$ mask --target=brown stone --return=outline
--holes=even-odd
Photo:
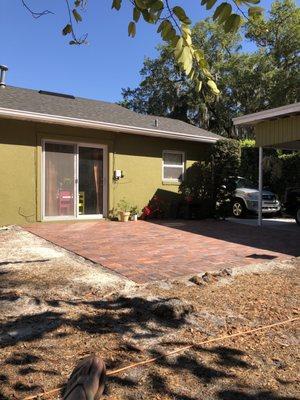
[[[162,299],[155,303],[151,308],[151,313],[160,318],[173,320],[171,319],[177,320],[182,319],[195,311],[193,305],[187,302],[183,301],[179,299]]]
[[[217,277],[212,274],[213,273],[207,272],[203,275],[202,274],[202,278],[204,282],[209,283],[215,282],[217,279]]]
[[[199,286],[206,286],[206,284],[203,280],[202,277],[201,277],[197,275],[196,275],[191,278],[190,279],[191,282]]]

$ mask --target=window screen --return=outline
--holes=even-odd
[[[164,151],[163,154],[163,180],[166,181],[174,181],[179,182],[183,179],[184,169],[184,154],[183,152],[175,151]]]

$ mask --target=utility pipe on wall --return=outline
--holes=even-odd
[[[258,226],[262,226],[262,200],[263,182],[263,164],[262,166],[263,158],[263,148],[261,147],[259,147],[259,188],[258,207]]]

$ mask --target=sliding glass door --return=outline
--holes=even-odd
[[[106,172],[105,164],[106,156],[106,148],[103,146],[62,142],[44,141],[43,147],[43,219],[63,219],[86,218],[101,218],[105,212],[105,196],[106,189],[104,185]]]
[[[45,143],[44,149],[45,155],[45,201],[45,217],[51,217],[62,216],[75,217],[75,161],[74,157],[75,151],[75,145],[49,142],[50,143]]]
[[[79,197],[78,195],[79,203],[79,215],[103,215],[103,149],[99,148],[79,146],[79,150],[78,154],[79,160],[78,166],[79,186]]]

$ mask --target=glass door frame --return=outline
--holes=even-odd
[[[50,139],[42,139],[41,178],[41,199],[42,221],[69,220],[103,219],[107,214],[107,201],[108,195],[107,179],[108,173],[108,162],[107,145],[93,143],[89,143]],[[74,183],[75,181],[74,190],[74,215],[66,216],[46,216],[45,209],[46,200],[45,202],[46,182],[45,159],[46,155],[45,148],[46,143],[64,144],[73,145],[74,147]],[[103,214],[87,214],[89,215],[79,214],[79,166],[79,147],[89,147],[103,150]]]

